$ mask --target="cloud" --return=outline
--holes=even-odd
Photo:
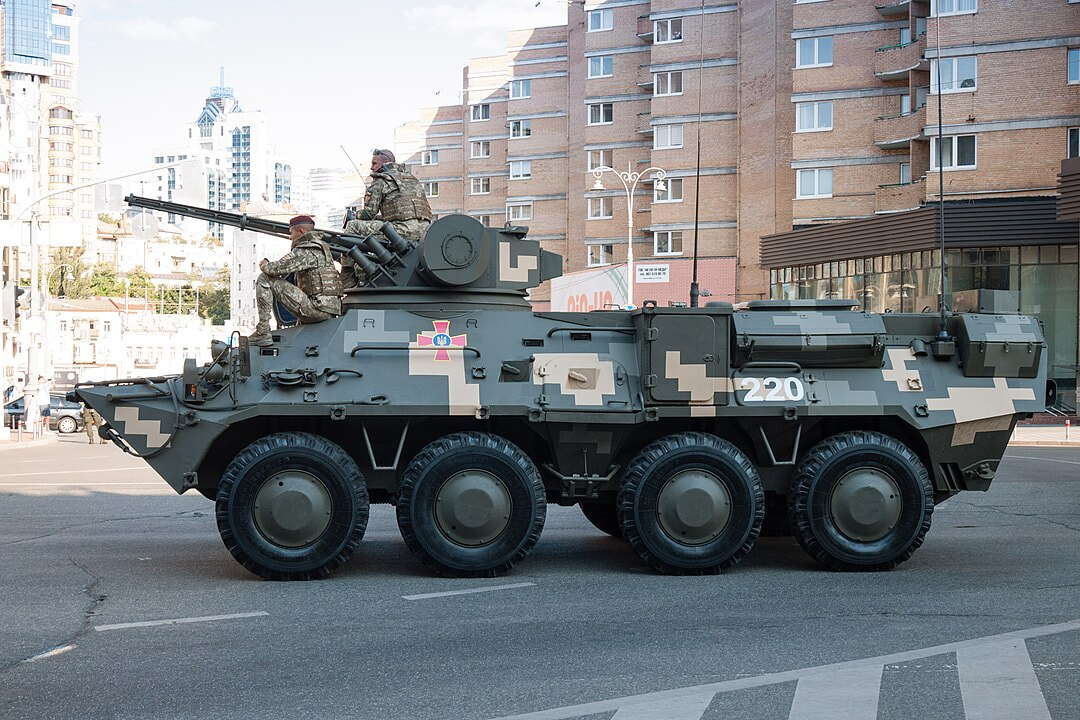
[[[166,22],[161,20],[146,18],[136,18],[100,23],[94,29],[100,32],[115,34],[135,40],[155,42],[176,42],[189,43],[205,41],[217,31],[217,24],[197,17],[178,17]]]

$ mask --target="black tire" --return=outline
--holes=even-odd
[[[462,432],[449,435],[430,443],[409,463],[400,482],[396,509],[399,529],[408,548],[425,566],[441,575],[451,577],[491,577],[508,572],[514,564],[527,556],[538,540],[546,518],[546,492],[535,465],[517,446],[496,435],[480,432]]]
[[[764,494],[757,471],[747,456],[729,442],[713,435],[699,432],[684,432],[665,437],[644,448],[628,465],[619,494],[618,507],[624,536],[644,562],[661,573],[687,575],[713,574],[734,566],[749,552],[760,531],[764,513]],[[691,516],[684,514],[692,503],[713,511]],[[701,500],[709,500],[709,505],[701,505]]]
[[[615,502],[580,502],[579,506],[583,515],[597,529],[613,537],[622,538],[622,530],[618,517],[617,506]]]
[[[236,456],[226,469],[220,481],[216,501],[217,524],[224,544],[238,562],[258,576],[272,580],[309,580],[327,576],[346,561],[361,541],[367,525],[369,506],[367,488],[360,470],[350,456],[337,445],[320,436],[302,432],[281,432],[264,437],[250,444]],[[297,514],[298,502],[305,512]]]
[[[74,417],[64,416],[57,419],[57,429],[59,433],[66,434],[74,433],[78,428],[78,424]]]
[[[872,431],[851,431],[835,435],[814,446],[798,466],[788,496],[789,517],[794,536],[809,555],[829,568],[845,571],[874,571],[887,570],[908,559],[921,544],[930,527],[933,508],[933,489],[926,469],[913,451],[895,438]]]

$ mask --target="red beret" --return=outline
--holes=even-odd
[[[313,218],[307,215],[299,215],[290,219],[289,224],[290,227],[301,225],[315,225]]]

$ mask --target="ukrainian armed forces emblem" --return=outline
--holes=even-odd
[[[450,321],[433,321],[434,330],[433,334],[422,333],[417,336],[417,346],[421,348],[436,347],[434,361],[450,361],[449,348],[464,348],[466,344],[466,335],[449,335]]]

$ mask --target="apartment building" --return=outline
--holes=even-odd
[[[437,185],[436,213],[465,211],[484,220],[523,224],[566,259],[566,276],[532,295],[535,308],[575,310],[622,304],[626,296],[627,236],[632,238],[634,301],[686,302],[696,245],[699,285],[719,300],[855,297],[873,311],[936,309],[940,290],[936,205],[945,193],[947,297],[981,288],[1019,290],[1019,308],[1044,318],[1059,376],[1077,363],[1078,289],[1077,222],[1054,211],[1062,160],[1080,155],[1080,1],[1034,0],[1019,7],[1008,0],[775,0],[737,3],[724,0],[589,0],[569,5],[567,25],[511,33],[504,54],[473,60],[464,71],[462,103],[428,110],[398,130],[399,149],[421,176]],[[461,122],[462,148],[435,150]],[[637,182],[633,189],[613,172],[590,172],[608,166]]]

